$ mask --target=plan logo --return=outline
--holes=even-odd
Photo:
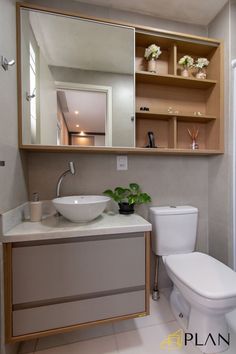
[[[183,339],[184,333],[182,329],[180,329],[173,333],[169,334],[167,338],[163,340],[160,344],[160,347],[161,349],[174,350],[182,348],[183,344]]]
[[[199,347],[203,347],[207,345],[208,344],[210,344],[214,346],[219,346],[223,344],[221,343],[226,343],[229,347],[230,343],[230,334],[229,332],[226,339],[222,334],[221,336],[220,332],[217,336],[214,336],[210,333],[207,335],[204,341],[200,341],[197,333],[186,333],[181,329],[178,330],[168,335],[160,344],[160,348],[164,350],[169,350],[169,351],[173,350],[180,349],[184,346],[186,347],[190,341],[194,346]]]

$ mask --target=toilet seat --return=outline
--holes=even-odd
[[[194,253],[170,255],[165,257],[164,261],[166,266],[173,275],[182,283],[192,291],[205,298],[213,300],[221,300],[234,297],[236,296],[236,273],[228,267],[222,263],[210,256],[199,252],[192,252]]]

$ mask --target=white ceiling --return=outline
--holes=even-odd
[[[70,132],[96,132],[105,133],[106,107],[106,93],[101,92],[97,92],[70,90],[59,90],[60,92],[64,92],[64,97],[63,101],[61,105],[63,107],[62,109],[68,128]],[[75,111],[79,111],[79,114],[75,114]],[[79,127],[75,126],[79,123]]]
[[[145,14],[157,17],[166,18],[166,19],[202,25],[208,25],[211,21],[227,2],[229,0],[127,0],[75,0],[80,2],[85,3],[123,10]]]
[[[77,68],[85,70],[93,70],[107,72],[129,74],[133,74],[134,50],[134,34],[133,30],[116,26],[105,25],[94,22],[75,19],[62,16],[58,16],[32,11],[30,13],[30,22],[36,39],[39,46],[42,51],[48,65],[59,66],[73,68]]]

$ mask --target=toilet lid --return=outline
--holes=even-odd
[[[236,296],[236,272],[235,272],[227,266],[210,256],[199,252],[195,252],[187,254],[179,254],[167,256],[165,258],[165,264],[178,279],[196,293],[204,297],[211,299],[222,299]]]

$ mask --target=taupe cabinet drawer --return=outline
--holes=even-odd
[[[51,334],[55,334],[84,327],[91,326],[97,323],[107,323],[115,320],[128,319],[149,314],[150,264],[150,234],[141,232],[118,235],[104,235],[93,237],[40,241],[32,241],[21,243],[12,243],[4,244],[5,334],[6,342],[12,342],[36,338]]]
[[[52,305],[29,309],[19,310],[13,312],[13,336],[16,336],[48,330],[68,326],[115,317],[131,314],[143,312],[145,311],[145,290],[134,292],[107,296],[99,298]]]
[[[130,288],[138,286],[145,285],[145,239],[143,234],[129,234],[124,237],[111,237],[107,239],[100,239],[88,241],[79,241],[57,244],[50,244],[22,247],[14,247],[12,251],[13,273],[13,304],[32,303],[38,301],[70,297],[80,295],[110,291],[117,289]]]

